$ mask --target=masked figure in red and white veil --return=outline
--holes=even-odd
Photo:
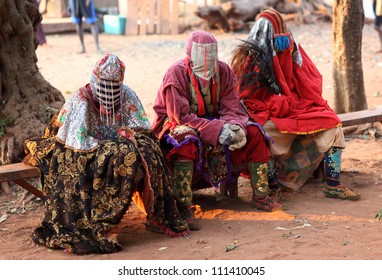
[[[165,74],[154,105],[156,116],[152,124],[154,133],[161,139],[167,160],[174,173],[174,181],[173,192],[177,202],[178,208],[183,216],[189,223],[190,229],[198,229],[191,207],[192,201],[192,186],[196,188],[204,188],[208,185],[220,186],[224,184],[235,184],[241,171],[248,171],[251,175],[251,184],[253,188],[252,206],[259,209],[270,211],[279,208],[279,204],[273,202],[269,195],[269,191],[267,179],[267,165],[269,154],[266,138],[260,125],[248,122],[248,116],[242,109],[235,87],[235,78],[229,66],[218,58],[218,44],[213,35],[207,32],[198,30],[190,34],[186,46],[186,56],[169,67]],[[205,184],[201,183],[204,179]]]

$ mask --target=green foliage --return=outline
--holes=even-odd
[[[13,117],[9,116],[5,110],[4,108],[5,102],[5,100],[1,100],[0,103],[0,139],[4,134],[8,133],[7,132],[6,128],[13,125],[14,121]]]
[[[48,124],[51,119],[52,117],[52,112],[50,108],[49,107],[45,107],[44,113],[45,117],[46,124],[47,122]]]

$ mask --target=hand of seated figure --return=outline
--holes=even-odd
[[[219,136],[219,142],[223,145],[228,145],[230,150],[232,151],[236,149],[239,149],[245,145],[247,141],[246,136],[244,131],[239,125],[225,124],[224,124]]]

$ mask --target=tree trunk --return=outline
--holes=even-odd
[[[362,63],[362,32],[364,21],[364,13],[362,0],[334,0],[333,12],[333,71],[334,93],[335,109],[336,113],[343,113],[367,109],[367,102],[365,93]]]
[[[35,51],[38,45],[38,41],[35,35],[36,25],[41,22],[42,17],[34,4],[34,0],[0,0],[0,7],[0,85],[0,134],[1,146],[0,159],[6,159],[6,161],[14,162],[19,161],[24,149],[24,141],[29,138],[41,136],[47,123],[51,117],[63,104],[65,100],[62,94],[45,80],[39,71],[37,64],[37,57]]]

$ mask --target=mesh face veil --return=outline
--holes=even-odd
[[[123,62],[115,55],[111,54],[107,54],[106,56],[96,63],[95,67],[91,75],[91,79],[90,86],[95,98],[100,104],[100,114],[102,113],[106,114],[108,122],[109,124],[109,115],[113,115],[113,119],[115,119],[115,110],[118,105],[121,101],[121,91],[124,77],[125,67]]]
[[[95,85],[96,91],[96,95],[99,102],[104,108],[107,112],[111,112],[116,105],[120,99],[121,93],[121,83],[107,80],[99,79],[98,83]]]

